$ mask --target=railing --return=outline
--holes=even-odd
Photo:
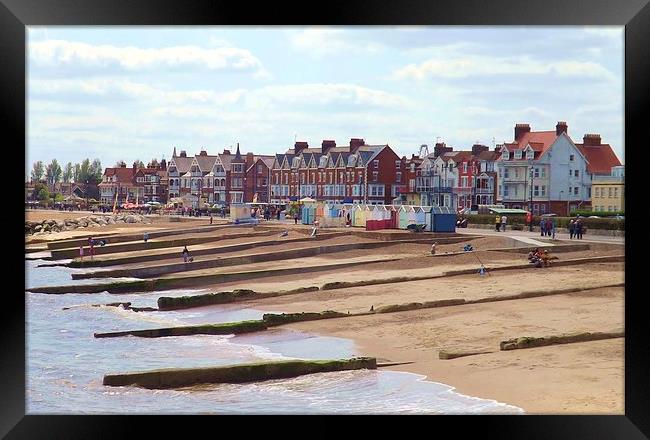
[[[493,188],[481,188],[477,187],[475,188],[474,189],[476,194],[492,194],[493,192]]]
[[[452,191],[452,187],[434,187],[433,190],[434,193],[451,193]]]

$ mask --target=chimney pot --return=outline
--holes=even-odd
[[[558,121],[558,122],[556,125],[556,135],[558,135],[558,136],[563,133],[567,133],[568,135],[568,126],[566,122],[562,121]]]
[[[597,146],[601,145],[601,136],[598,134],[585,134],[583,138],[583,145],[586,146]]]

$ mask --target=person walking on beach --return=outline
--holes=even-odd
[[[575,231],[575,224],[573,219],[571,219],[568,227],[570,236],[570,239],[573,239]]]
[[[83,263],[83,259],[84,253],[83,245],[81,245],[79,249],[80,260],[82,264]]]
[[[211,213],[210,216],[210,220],[209,224],[212,225],[213,223],[213,217]]]
[[[144,232],[143,237],[144,244],[145,242],[146,244],[149,238],[148,232]]]
[[[495,219],[495,228],[497,232],[500,232],[501,218],[498,214]]]
[[[89,244],[89,252],[91,261],[93,260],[94,252],[94,240],[91,235],[88,240]]]
[[[546,223],[545,219],[542,218],[540,221],[540,236],[544,236],[546,233]]]
[[[506,230],[507,218],[504,214],[501,218],[501,228],[504,233]]]
[[[184,248],[182,252],[183,261],[186,263],[192,261],[191,257],[190,256],[189,251],[187,248],[187,246],[184,246]]]

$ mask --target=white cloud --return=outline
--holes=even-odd
[[[537,61],[529,57],[513,58],[505,58],[478,56],[468,56],[443,59],[431,59],[418,64],[410,64],[398,69],[393,73],[393,77],[399,79],[412,79],[421,80],[431,78],[460,78],[503,75],[551,75],[559,77],[570,77],[593,78],[611,80],[616,80],[615,75],[600,64],[593,62],[571,61],[543,62]]]
[[[86,43],[62,40],[48,40],[28,43],[29,58],[38,66],[49,66],[60,67],[64,66],[97,68],[110,67],[117,67],[126,71],[151,70],[162,68],[168,68],[179,67],[208,69],[214,71],[227,70],[256,72],[262,69],[262,62],[246,49],[227,47],[204,48],[192,45],[157,48],[141,48],[132,46],[120,47],[109,45],[94,45]]]
[[[373,52],[377,52],[381,50],[383,45],[379,43],[367,40],[351,39],[351,32],[348,30],[333,28],[323,28],[317,27],[307,29],[290,35],[290,41],[293,47],[297,50],[305,52],[316,57],[328,55],[335,55],[344,53]]]

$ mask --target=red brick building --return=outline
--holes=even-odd
[[[306,197],[334,203],[350,203],[389,204],[406,181],[405,164],[388,145],[366,145],[364,139],[352,138],[349,145],[337,147],[334,140],[324,140],[319,148],[309,148],[308,142],[296,142],[293,148],[282,154],[276,154],[271,169],[271,203],[284,203]]]

